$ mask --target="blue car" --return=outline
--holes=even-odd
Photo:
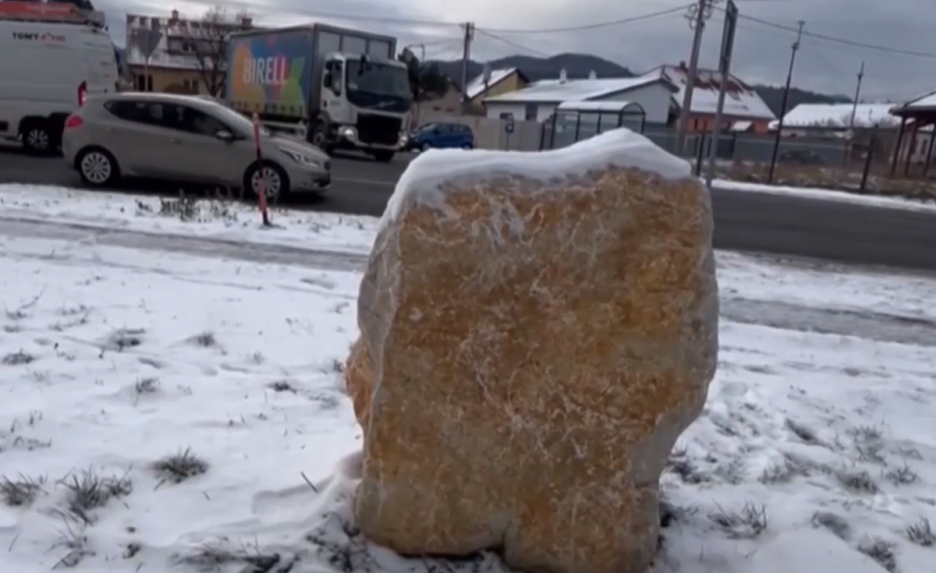
[[[408,134],[405,149],[411,151],[418,150],[423,151],[433,148],[455,148],[472,149],[474,145],[474,136],[470,127],[455,123],[432,123],[421,126]]]

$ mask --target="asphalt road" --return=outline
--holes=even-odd
[[[918,212],[755,192],[718,189],[712,191],[716,224],[715,248],[798,256],[867,265],[879,265],[936,271],[936,212]],[[375,162],[365,157],[342,156],[334,159],[334,184],[327,197],[320,200],[297,201],[296,207],[335,212],[378,216],[382,213],[396,181],[406,167],[407,157],[400,157],[388,164]],[[0,183],[29,183],[80,187],[79,177],[66,166],[61,158],[34,158],[8,149],[0,149]],[[177,194],[178,186],[135,181],[121,186],[131,192]]]

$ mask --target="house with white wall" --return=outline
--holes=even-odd
[[[489,118],[510,118],[517,121],[528,120],[542,122],[550,118],[560,104],[567,102],[630,102],[638,104],[644,109],[646,124],[666,124],[669,116],[671,98],[676,89],[669,81],[656,75],[631,78],[609,78],[567,79],[563,76],[558,79],[538,81],[523,89],[484,99],[485,115]]]

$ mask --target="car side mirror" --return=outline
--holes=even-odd
[[[215,133],[216,138],[222,141],[229,142],[234,141],[235,137],[234,134],[229,131],[225,130],[220,130]]]

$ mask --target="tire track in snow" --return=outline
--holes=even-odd
[[[210,238],[192,237],[117,229],[105,229],[86,225],[45,222],[4,217],[0,216],[0,234],[12,237],[90,242],[100,245],[162,252],[186,254],[214,258],[224,258],[271,264],[281,264],[336,271],[362,271],[367,261],[367,256],[363,254],[304,248],[282,245],[271,245]]]

